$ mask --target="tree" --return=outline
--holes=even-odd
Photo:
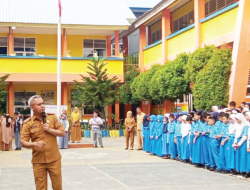
[[[185,66],[187,65],[189,57],[186,53],[181,53],[183,54],[178,55],[176,59],[171,62],[167,63],[164,67],[162,71],[162,78],[160,92],[161,96],[166,98],[172,101],[174,101],[179,98],[180,98],[184,95],[182,94],[187,94],[190,92],[189,83],[187,79],[185,77]]]
[[[6,112],[7,102],[7,97],[8,91],[6,91],[6,87],[8,84],[9,83],[5,82],[6,80],[10,75],[7,74],[1,77],[0,78],[0,114],[2,114]]]
[[[188,62],[185,67],[185,71],[186,71],[185,75],[186,79],[192,83],[193,85],[196,81],[196,78],[199,72],[206,66],[208,62],[211,58],[213,54],[213,53],[216,49],[216,47],[214,46],[205,46],[205,48],[200,48],[196,50],[196,51],[189,55],[189,59]]]
[[[153,99],[149,92],[149,83],[152,78],[154,75],[161,67],[160,65],[153,65],[151,69],[147,71],[142,73],[137,77],[136,76],[135,80],[132,82],[131,89],[132,94],[135,99],[143,100],[147,100],[152,101]]]
[[[132,66],[129,66],[124,74],[125,76],[125,80],[123,84],[119,85],[119,102],[125,104],[132,104],[136,103],[137,99],[135,99],[132,95],[131,89],[131,85],[133,81],[140,73],[137,69]]]
[[[108,71],[106,67],[108,63],[104,63],[104,59],[97,58],[93,58],[89,60],[92,62],[88,64],[87,68],[91,71],[87,72],[90,75],[87,77],[80,75],[82,78],[83,83],[77,82],[79,81],[74,81],[75,83],[74,85],[79,93],[75,95],[75,97],[78,101],[82,102],[84,108],[89,109],[97,110],[101,111],[102,116],[106,119],[105,106],[110,105],[115,103],[117,97],[117,93],[115,88],[118,83],[120,82],[116,76],[111,78],[110,80],[108,77]]]
[[[232,52],[231,49],[225,48],[220,49],[216,49],[204,69],[199,72],[196,78],[196,82],[193,87],[194,104],[197,109],[210,110],[212,106],[216,105],[218,106],[227,105],[229,97],[229,81],[231,65],[232,65],[231,56]]]

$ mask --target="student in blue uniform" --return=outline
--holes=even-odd
[[[170,157],[170,150],[169,141],[168,126],[168,119],[169,118],[165,117],[163,119],[164,128],[163,126],[162,142],[162,153],[163,157],[161,158],[165,159],[169,159]]]
[[[183,115],[182,117],[181,132],[182,136],[181,145],[181,160],[184,162],[189,162],[189,145],[188,147],[189,141],[188,143],[189,139],[189,133],[191,129],[191,125],[188,121],[192,121],[192,119],[190,116],[189,118],[186,116],[188,115]],[[187,117],[188,119],[187,121]]]
[[[220,112],[219,114],[218,112],[218,122],[217,120],[216,124],[218,127],[219,131],[221,131],[224,125],[223,121],[223,117],[225,113],[224,112]]]
[[[219,166],[218,166],[216,171],[218,172],[222,172],[229,173],[230,169],[228,167],[227,169],[228,148],[229,130],[230,123],[229,120],[229,114],[225,113],[223,113],[222,120],[224,124],[221,128],[219,137],[222,138],[221,141],[219,156]]]
[[[192,156],[193,150],[193,141],[195,136],[193,132],[195,127],[195,123],[194,120],[191,124],[191,128],[189,136],[189,150],[190,160],[192,164],[193,154]],[[191,115],[192,119],[193,117],[193,115],[195,114]]]
[[[162,136],[164,124],[163,123],[163,116],[161,115],[157,115],[157,123],[158,121],[155,135],[156,143],[156,155],[160,157],[162,157]]]
[[[210,169],[210,163],[209,154],[210,146],[209,148],[210,142],[210,136],[209,138],[210,130],[210,125],[208,124],[209,120],[209,116],[210,117],[212,116],[208,113],[203,116],[205,118],[205,122],[202,125],[200,129],[200,131],[202,135],[202,153],[204,161],[205,167],[206,169]]]
[[[232,145],[233,145],[235,137],[236,127],[236,117],[235,119],[236,114],[231,114],[229,117],[230,124],[229,127],[229,134],[228,145],[227,162],[227,168],[230,169],[231,174],[238,174],[235,171],[235,152],[236,154],[235,150]]]
[[[248,129],[248,133],[247,146],[247,175],[246,173],[245,177],[250,177],[250,129]],[[248,116],[250,120],[250,112],[245,113],[248,115]]]
[[[236,153],[235,166],[235,170],[243,175],[245,175],[247,171],[247,153],[246,151],[247,147],[247,143],[246,141],[248,136],[248,132],[249,124],[242,113],[237,113],[235,117],[237,122],[236,123],[236,131],[235,138],[234,142],[233,147],[236,148]]]
[[[193,151],[192,162],[198,167],[203,165],[204,163],[203,155],[202,150],[202,139],[201,128],[203,123],[202,120],[201,112],[196,112],[194,115],[195,125],[194,123],[193,131],[191,131],[194,135],[193,142],[193,146],[192,153]]]
[[[178,158],[176,159],[180,161],[181,159],[181,143],[182,137],[181,130],[182,120],[182,116],[180,115],[178,115],[177,122],[175,125],[174,141],[175,144],[177,148],[177,152]]]
[[[210,117],[208,123],[210,126],[210,150],[209,154],[210,158],[209,157],[210,163],[210,171],[214,171],[218,165],[219,163],[219,153],[220,143],[218,139],[219,134],[219,130],[217,125],[215,125],[216,121],[216,118],[214,117]]]
[[[150,137],[149,139],[150,131],[150,122],[151,120],[149,115],[147,114],[144,116],[142,129],[143,129],[142,133],[143,137],[143,150],[147,153],[151,152],[150,151],[150,145],[149,147],[150,141]]]
[[[176,124],[174,120],[175,118],[174,114],[170,114],[169,118],[168,129],[169,141],[170,153],[171,159],[175,159],[177,155],[177,147],[174,141],[175,131],[175,126]]]
[[[155,115],[151,115],[150,117],[151,121],[150,126],[150,155],[155,155],[156,153],[156,141],[155,136],[157,125],[157,117]]]

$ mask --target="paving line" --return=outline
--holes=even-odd
[[[120,181],[114,178],[100,170],[99,170],[95,167],[89,164],[88,165],[88,166],[99,172],[103,174],[109,178],[117,182],[123,186],[127,188],[129,188],[129,187]]]

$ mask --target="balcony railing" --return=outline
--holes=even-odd
[[[133,53],[135,54],[131,54],[125,57],[124,56],[124,61],[125,71],[127,67],[132,66],[136,68],[140,67],[139,66],[139,53]]]

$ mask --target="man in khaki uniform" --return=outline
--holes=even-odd
[[[35,180],[37,190],[47,190],[47,173],[49,173],[52,182],[52,186],[53,190],[62,190],[61,164],[61,156],[58,148],[56,136],[65,136],[65,132],[62,125],[54,114],[46,114],[46,123],[43,124],[42,112],[46,111],[43,99],[39,95],[33,96],[29,99],[29,104],[34,114],[33,116],[24,121],[23,128],[21,134],[21,141],[22,147],[28,148],[32,148],[32,157],[33,169]]]
[[[141,110],[141,108],[139,107],[136,109],[137,113],[137,132],[138,144],[139,146],[137,150],[143,150],[142,147],[143,140],[142,133],[142,127],[143,119],[145,115]]]

